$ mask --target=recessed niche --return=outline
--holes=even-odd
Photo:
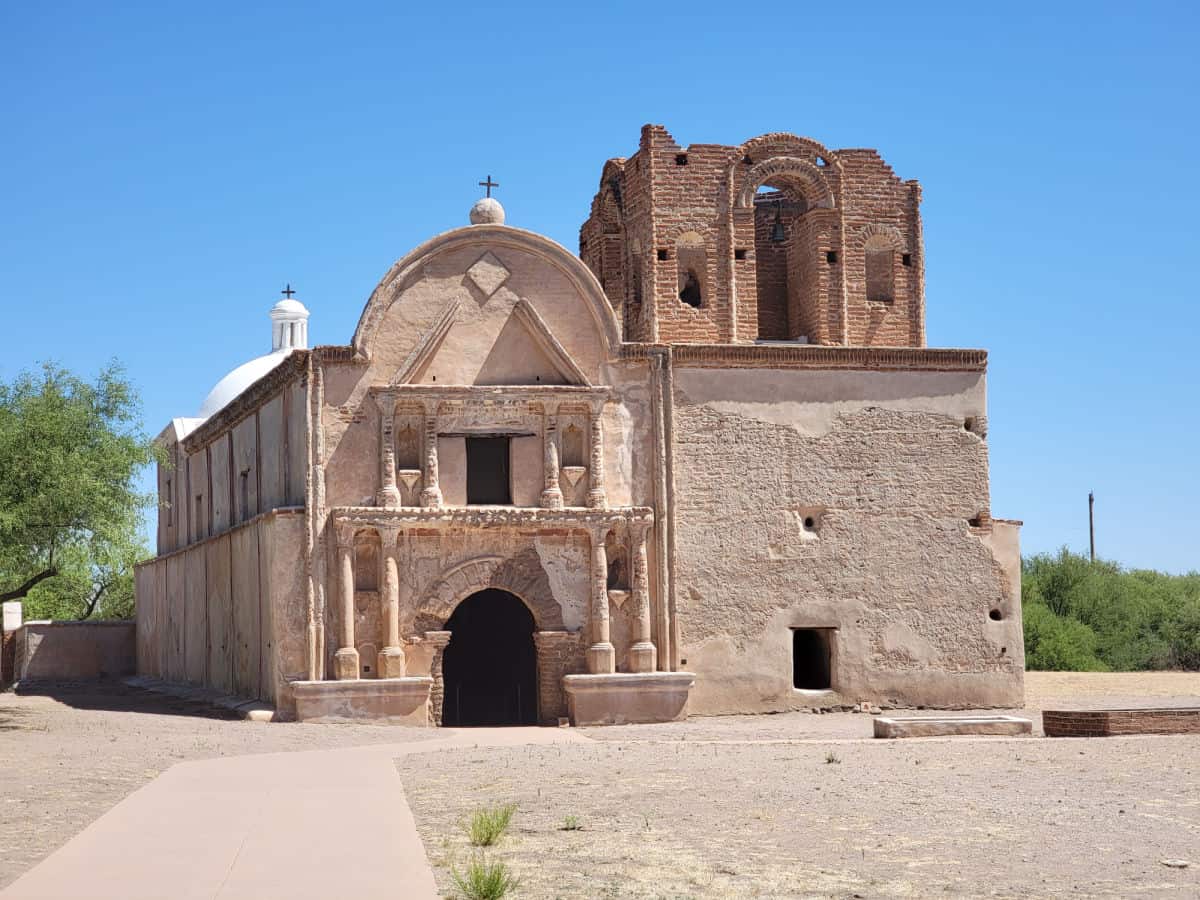
[[[903,267],[912,267],[912,257],[910,253],[903,253],[901,259]]]
[[[661,248],[657,250],[657,259],[660,261],[666,261],[668,258],[668,250]]]
[[[807,507],[794,510],[795,519],[799,529],[801,539],[817,539],[820,531],[825,510],[821,507]]]
[[[678,166],[686,166],[688,163],[688,157],[686,153],[682,153],[675,156],[675,164]]]
[[[734,256],[735,260],[745,260],[747,257],[747,250],[738,248],[734,252]]]
[[[836,265],[838,261],[838,256],[837,251],[833,250],[826,251],[826,260],[829,265]]]
[[[1001,610],[997,608],[994,608],[989,611],[989,618],[993,621],[1003,621],[1003,615]]]

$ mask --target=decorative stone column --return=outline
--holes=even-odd
[[[381,539],[381,594],[383,634],[383,648],[377,655],[378,678],[403,678],[406,673],[406,660],[400,637],[399,618],[399,599],[398,540],[400,529],[396,526],[382,526],[378,528]]]
[[[603,400],[593,405],[590,418],[590,445],[589,488],[587,499],[588,507],[602,509],[606,507],[606,498],[604,480],[604,455],[602,422]]]
[[[431,659],[430,672],[433,682],[430,693],[430,721],[436,725],[443,725],[443,716],[445,687],[443,673],[443,663],[444,651],[450,640],[452,635],[451,631],[425,631],[424,638],[433,648],[433,654]]]
[[[634,619],[633,638],[634,642],[630,650],[630,660],[631,670],[636,673],[647,673],[656,671],[656,648],[651,639],[651,614],[648,581],[648,561],[646,539],[649,526],[645,523],[637,522],[630,525],[632,579],[631,585]]]
[[[336,533],[339,604],[339,647],[335,655],[335,677],[339,680],[353,680],[360,678],[359,655],[355,646],[355,616],[354,529],[349,526],[339,526]]]
[[[541,495],[541,507],[546,508],[558,509],[563,507],[564,501],[559,482],[560,461],[557,440],[557,405],[546,404],[543,429],[544,445],[544,488]]]
[[[434,402],[426,405],[424,437],[425,443],[425,470],[420,500],[422,507],[442,507],[443,500],[439,484],[437,432],[437,406]]]
[[[607,556],[605,545],[608,527],[594,528],[591,533],[592,541],[590,590],[590,610],[592,643],[587,652],[588,671],[593,674],[607,674],[615,672],[615,651],[610,638],[610,617],[607,581]]]
[[[394,433],[394,425],[396,398],[393,392],[382,392],[376,396],[381,409],[381,420],[380,424],[381,442],[380,465],[380,489],[375,497],[377,505],[383,507],[399,507],[403,501],[397,485],[396,476]]]

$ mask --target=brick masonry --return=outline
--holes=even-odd
[[[597,276],[622,321],[625,340],[682,343],[752,343],[757,340],[801,340],[825,345],[924,347],[923,258],[919,183],[898,178],[876,151],[867,149],[829,150],[815,141],[789,134],[767,134],[738,145],[679,145],[661,125],[646,125],[635,155],[606,162],[589,217],[580,231],[580,255]],[[680,299],[681,286],[690,272],[703,289],[699,308]]]
[[[1046,736],[1065,737],[1094,737],[1145,734],[1200,734],[1200,708],[1148,708],[1144,709],[1105,710],[1044,710],[1043,715],[1043,729]]]

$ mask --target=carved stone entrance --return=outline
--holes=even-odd
[[[450,632],[450,640],[442,655],[442,673],[444,688],[442,716],[444,724],[450,726],[494,725],[533,725],[538,721],[538,684],[534,634],[535,624],[533,614],[518,597],[504,590],[486,589],[473,594],[460,603],[446,623],[445,630]]]

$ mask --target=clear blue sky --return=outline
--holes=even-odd
[[[766,131],[793,131],[833,147],[877,147],[900,176],[923,182],[929,345],[988,348],[993,515],[1025,519],[1024,550],[1087,549],[1086,492],[1096,490],[1099,551],[1126,564],[1180,571],[1200,568],[1198,367],[1200,20],[1195,3],[1006,3],[972,14],[969,4],[567,4],[115,4],[41,2],[0,6],[0,379],[49,357],[84,374],[117,356],[143,392],[148,432],[195,410],[211,385],[234,365],[269,349],[268,308],[288,280],[311,310],[313,343],[345,343],[373,286],[393,261],[427,237],[462,223],[484,174],[496,176],[510,223],[545,233],[573,249],[605,158],[633,153],[642,123],[664,123],[680,142],[736,143]]]

